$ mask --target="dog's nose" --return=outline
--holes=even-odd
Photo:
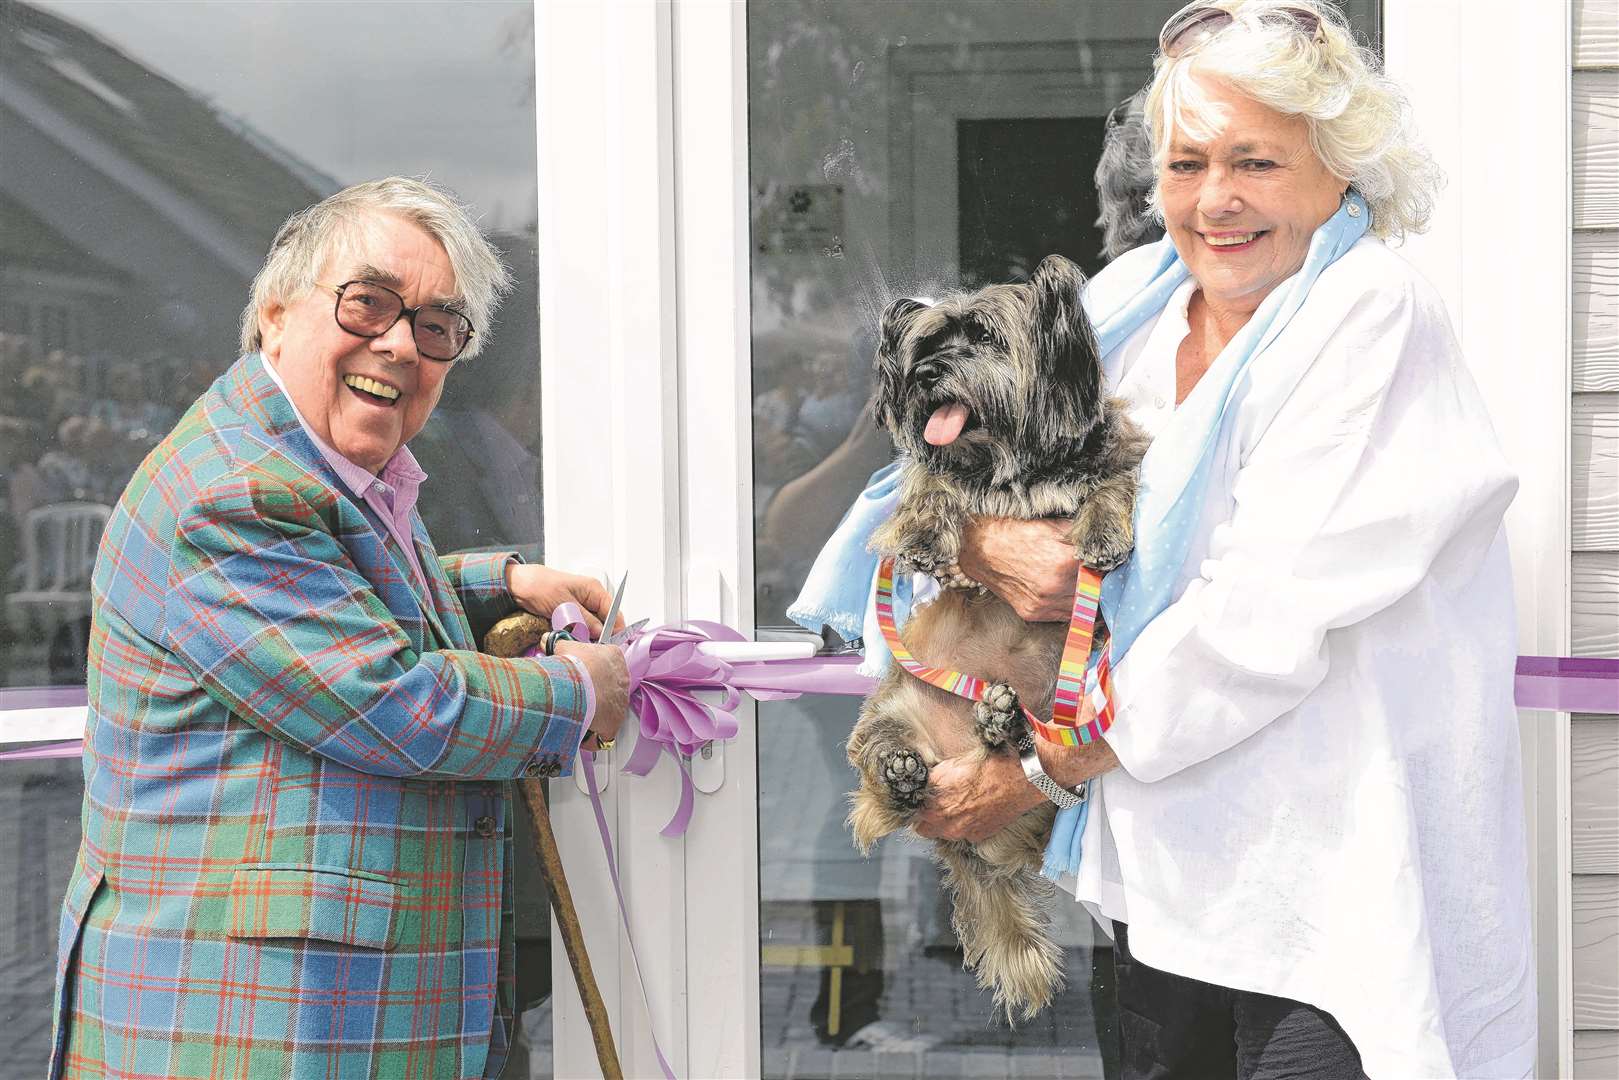
[[[921,390],[929,390],[944,376],[945,372],[943,365],[930,361],[924,361],[916,366],[912,372],[912,380]]]

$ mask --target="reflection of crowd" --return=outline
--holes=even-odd
[[[17,591],[26,577],[23,533],[29,513],[39,508],[66,503],[113,504],[142,459],[179,418],[176,401],[191,401],[213,374],[165,356],[141,363],[106,357],[86,358],[56,350],[41,355],[26,336],[0,333],[0,385],[7,389],[0,410],[0,595]]]
[[[795,320],[778,330],[756,333],[753,341],[754,504],[760,515],[757,578],[758,620],[761,625],[786,624],[785,605],[802,580],[819,541],[798,535],[803,529],[813,531],[822,523],[795,512],[788,521],[764,512],[785,497],[784,488],[804,487],[806,477],[824,478],[826,464],[849,457],[850,432],[875,433],[875,426],[861,420],[869,383],[870,356],[876,345],[866,333],[842,333],[810,326]],[[845,485],[816,484],[816,490],[838,490],[825,501],[832,514],[841,513],[847,499],[837,503]],[[875,455],[888,454],[887,437],[877,433]],[[857,488],[869,470],[847,480]],[[772,525],[786,526],[788,535],[778,535]]]
[[[756,453],[755,483],[770,492],[819,463],[847,435],[863,404],[870,360],[863,341],[850,342],[848,335],[795,327],[756,334],[753,345],[754,369],[753,415]]]
[[[175,407],[150,399],[138,368],[127,361],[108,365],[101,392],[85,392],[87,366],[83,360],[57,351],[34,363],[8,364],[0,359],[0,374],[10,367],[8,382],[15,388],[16,412],[0,415],[4,452],[0,465],[5,481],[6,516],[17,529],[31,509],[55,503],[88,501],[106,504],[113,502],[143,457],[179,418]],[[21,353],[20,343],[15,339],[0,344],[0,349]]]

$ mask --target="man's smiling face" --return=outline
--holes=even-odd
[[[343,457],[377,474],[397,450],[422,429],[441,395],[444,380],[453,365],[419,356],[408,317],[402,317],[382,336],[366,339],[343,330],[333,317],[337,298],[332,288],[354,280],[370,281],[398,292],[409,308],[455,301],[457,287],[449,259],[442,245],[419,225],[390,214],[376,214],[360,225],[347,251],[328,262],[316,279],[320,284],[297,297],[259,310],[263,354],[277,371],[299,413],[318,436]]]

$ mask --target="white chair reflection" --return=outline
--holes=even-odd
[[[49,641],[60,628],[77,627],[91,614],[90,580],[99,541],[112,509],[104,503],[70,502],[43,506],[30,511],[24,521],[20,587],[6,597],[6,613],[12,628],[21,634],[40,629]]]

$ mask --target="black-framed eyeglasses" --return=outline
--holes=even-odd
[[[418,353],[426,358],[442,362],[454,361],[464,350],[476,331],[465,315],[445,307],[428,305],[415,308],[407,307],[402,296],[391,289],[370,281],[354,280],[338,286],[322,285],[337,295],[334,318],[341,329],[356,336],[374,338],[383,335],[402,317],[409,319]]]
[[[1210,4],[1209,0],[1195,0],[1171,16],[1163,26],[1159,39],[1159,49],[1162,55],[1173,59],[1218,33],[1235,21],[1236,17],[1232,12]],[[1261,20],[1282,20],[1314,40],[1321,32],[1321,17],[1318,12],[1303,6],[1284,5],[1264,10],[1259,16]]]

